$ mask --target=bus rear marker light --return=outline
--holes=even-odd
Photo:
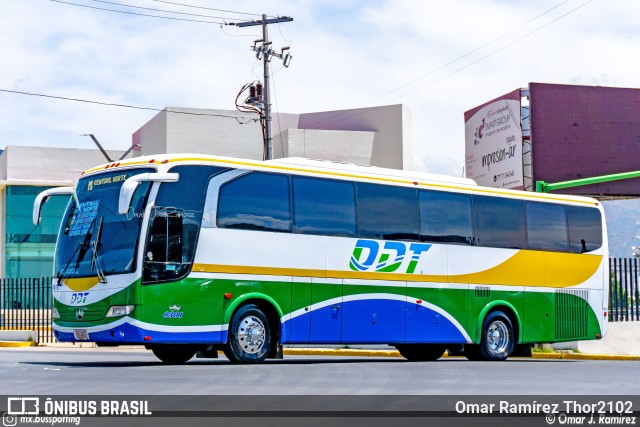
[[[421,304],[423,301],[419,299],[417,300],[416,301],[417,304]]]
[[[232,298],[232,294],[230,293],[225,293],[224,296],[225,299],[230,299]]]
[[[144,336],[144,341],[151,341],[152,339],[152,337],[150,336]]]

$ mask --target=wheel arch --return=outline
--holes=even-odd
[[[224,325],[229,325],[232,317],[237,310],[246,305],[254,304],[260,308],[264,313],[266,315],[275,337],[274,343],[279,343],[283,334],[281,318],[283,317],[283,311],[274,299],[264,294],[258,293],[249,293],[241,296],[234,300],[229,306],[225,312],[224,319]],[[225,342],[228,342],[228,333]]]
[[[482,329],[484,321],[489,314],[498,311],[502,311],[510,320],[514,329],[515,339],[516,344],[521,344],[521,318],[516,308],[508,302],[503,300],[496,300],[486,305],[481,312],[477,319],[474,343],[479,344],[482,333]]]

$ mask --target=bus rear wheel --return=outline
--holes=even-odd
[[[442,357],[447,347],[442,345],[420,344],[406,344],[396,346],[397,349],[403,357],[410,361],[434,361]]]
[[[169,364],[181,364],[185,363],[189,360],[194,357],[196,350],[187,346],[173,345],[167,345],[165,346],[157,346],[152,348],[154,355],[163,362]]]
[[[248,304],[238,309],[234,314],[229,325],[229,340],[223,351],[231,363],[258,363],[264,361],[267,357],[272,344],[272,335],[269,322],[267,317],[261,309],[255,304]]]
[[[512,324],[508,316],[504,313],[500,311],[494,311],[484,319],[480,344],[476,346],[470,346],[469,353],[464,354],[471,360],[499,361],[506,360],[513,351],[515,343],[515,336]]]

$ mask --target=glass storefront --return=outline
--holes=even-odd
[[[32,211],[35,198],[42,191],[52,187],[38,186],[7,186],[5,190],[6,222],[6,261],[5,278],[22,278],[51,277],[53,270],[53,257],[57,235],[64,212],[69,199],[69,196],[54,196],[43,206],[41,223],[36,227],[32,222]]]

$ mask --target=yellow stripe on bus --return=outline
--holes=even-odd
[[[96,277],[89,277],[85,278],[68,278],[62,280],[65,285],[70,289],[77,292],[89,290],[99,283],[99,279]]]
[[[528,251],[520,251],[501,264],[483,271],[466,274],[454,275],[430,275],[395,273],[303,269],[254,266],[242,266],[211,264],[194,264],[192,272],[259,275],[268,275],[349,279],[388,280],[393,281],[461,283],[495,285],[541,287],[545,286],[562,288],[575,286],[585,282],[595,274],[600,267],[602,260],[602,255],[592,255]]]

